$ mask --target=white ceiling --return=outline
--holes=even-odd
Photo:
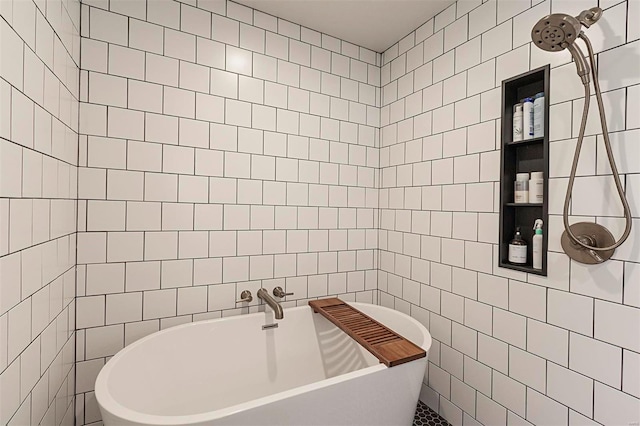
[[[261,11],[370,49],[378,52],[382,52],[454,2],[456,0],[234,0],[240,3]]]

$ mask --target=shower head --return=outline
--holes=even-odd
[[[532,39],[535,45],[544,50],[552,52],[558,52],[564,50],[565,48],[569,50],[576,64],[577,72],[585,86],[589,84],[589,75],[590,69],[581,50],[575,42],[578,37],[587,38],[581,30],[581,24],[588,28],[600,18],[602,14],[602,10],[597,7],[584,11],[577,17],[559,13],[548,15],[543,18],[534,25],[531,34]]]
[[[581,25],[588,28],[599,20],[603,13],[602,9],[598,7],[594,7],[583,11],[576,17],[559,13],[548,15],[541,19],[533,28],[531,33],[532,39],[537,46],[541,49],[554,52],[562,50],[572,44],[581,33]]]
[[[539,21],[533,28],[531,34],[533,42],[540,48],[547,51],[556,52],[560,51],[566,48],[576,40],[581,30],[581,24],[578,19],[569,15],[558,13],[546,16]]]

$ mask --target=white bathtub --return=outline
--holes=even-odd
[[[388,368],[330,322],[307,306],[285,309],[285,317],[276,329],[262,330],[262,325],[275,322],[269,307],[267,312],[186,324],[155,333],[134,343],[120,351],[102,369],[96,381],[95,394],[106,426],[127,425],[411,425],[428,358]],[[376,305],[353,303],[351,304],[428,351],[431,344],[430,334],[419,322],[400,312]]]

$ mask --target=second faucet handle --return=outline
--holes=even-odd
[[[253,299],[253,297],[250,291],[249,290],[245,290],[241,292],[240,299],[235,302],[238,303],[247,302],[250,303]]]
[[[287,293],[279,286],[278,286],[273,289],[273,295],[276,297],[280,298],[284,298],[286,296],[290,296],[295,294],[293,292],[289,293]]]

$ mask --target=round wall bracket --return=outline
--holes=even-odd
[[[588,222],[580,222],[570,226],[571,231],[582,243],[587,244],[593,247],[607,247],[615,244],[615,239],[609,230],[603,226],[596,223]],[[572,259],[578,262],[586,264],[599,264],[609,259],[614,254],[615,249],[604,251],[589,250],[584,248],[571,239],[565,230],[562,235],[561,240],[562,247],[566,254]]]

